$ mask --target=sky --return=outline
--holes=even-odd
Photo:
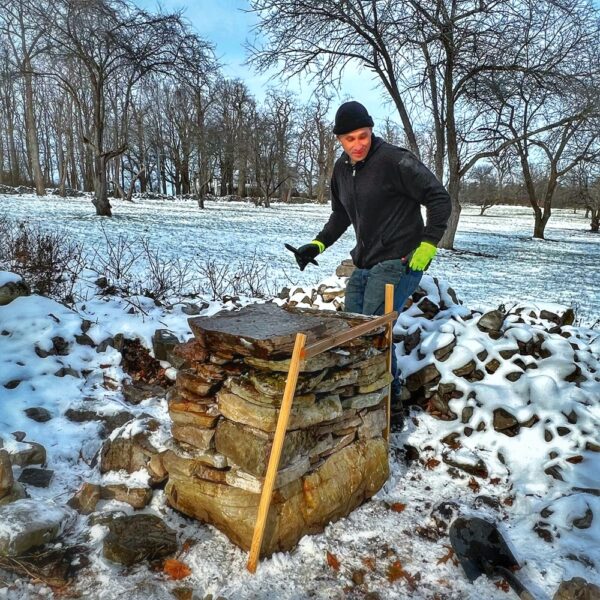
[[[161,0],[160,5],[164,11],[183,10],[184,15],[198,34],[215,45],[215,51],[226,77],[243,79],[256,99],[262,102],[269,87],[282,87],[279,82],[269,80],[269,75],[257,73],[245,63],[247,56],[244,46],[245,42],[254,40],[255,34],[254,28],[258,21],[257,16],[250,12],[249,0]],[[381,91],[377,90],[371,75],[357,71],[346,74],[340,91],[337,96],[337,101],[333,102],[331,118],[339,104],[346,100],[358,100],[366,106],[375,121],[375,129],[386,117],[395,115],[392,107],[383,101]],[[289,82],[289,88],[297,93],[300,101],[307,102],[313,90],[309,83],[296,80]],[[156,0],[134,0],[137,5],[148,10],[155,10],[158,5]]]

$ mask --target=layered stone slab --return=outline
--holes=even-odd
[[[226,311],[210,317],[189,320],[197,338],[178,353],[187,359],[178,372],[176,386],[168,395],[173,437],[178,441],[160,455],[160,466],[168,474],[167,495],[171,504],[180,511],[217,526],[244,549],[250,547],[260,494],[264,484],[290,365],[290,356],[298,331],[306,333],[308,345],[371,319],[363,316],[300,310],[284,310],[274,305],[253,305],[236,312]],[[389,346],[383,330],[360,337],[300,363],[300,369],[274,486],[275,492],[262,554],[291,548],[303,535],[321,530],[329,522],[347,514],[381,487],[388,476],[387,443],[381,436],[387,424],[385,401],[391,376],[386,363]]]
[[[381,488],[389,476],[386,442],[381,437],[353,443],[334,453],[313,471],[294,481],[275,490],[269,513],[260,556],[268,556],[277,551],[287,551],[293,548],[302,536],[321,532],[327,524],[344,517]],[[241,488],[197,478],[183,478],[174,473],[170,477],[165,490],[168,501],[173,508],[202,521],[213,524],[244,550],[249,550],[255,526],[260,495]]]

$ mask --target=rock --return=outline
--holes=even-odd
[[[570,580],[561,582],[560,586],[553,597],[553,600],[596,600],[600,599],[600,586],[590,583],[579,577],[576,577]]]
[[[436,366],[431,364],[408,376],[406,382],[406,387],[412,392],[417,390],[428,383],[438,380],[441,376]]]
[[[147,399],[156,397],[160,398],[164,396],[166,392],[164,388],[160,386],[141,382],[135,382],[131,383],[127,383],[123,385],[122,390],[123,395],[126,401],[133,405],[137,405]]]
[[[225,388],[229,391],[254,404],[264,405],[274,407],[280,407],[283,396],[268,396],[259,392],[247,377],[232,377],[225,382]],[[308,394],[295,394],[292,404],[296,407],[310,406],[315,404],[317,397],[313,392]]]
[[[172,435],[174,439],[191,445],[198,449],[205,451],[214,449],[214,441],[215,429],[203,429],[190,425],[181,425],[173,424],[171,428]]]
[[[176,473],[180,477],[197,477],[202,478],[205,468],[209,467],[215,470],[223,470],[229,466],[229,462],[225,456],[214,451],[207,452],[199,450],[187,444],[178,444],[180,445],[172,450],[167,450],[161,454],[161,460],[165,469],[169,473]]]
[[[149,441],[150,432],[147,428],[152,426],[152,418],[141,424],[146,430],[137,433],[130,437],[117,437],[107,440],[102,447],[100,465],[100,472],[104,473],[109,471],[122,469],[129,473],[132,473],[140,469],[145,468],[148,462],[153,455],[157,454],[157,450]]]
[[[49,501],[42,501],[38,499],[22,499],[0,508],[0,522],[3,526],[0,530],[0,556],[18,556],[35,546],[46,544],[56,538],[69,518],[69,511]]]
[[[139,509],[143,508],[149,504],[152,498],[152,489],[148,488],[131,488],[124,484],[109,484],[100,486],[100,491],[101,499],[106,500],[117,500],[128,504],[135,509]]]
[[[176,533],[164,524],[162,520],[155,515],[147,514],[138,514],[129,516],[117,517],[108,523],[109,532],[103,543],[103,556],[110,560],[127,566],[131,566],[144,560],[151,560],[163,558],[173,554],[177,551]]]
[[[222,390],[217,395],[219,409],[223,416],[233,421],[245,424],[267,432],[275,432],[279,412],[277,409],[248,402],[235,394]],[[287,430],[301,429],[340,417],[342,413],[342,407],[338,396],[329,396],[310,406],[301,408],[292,406]]]
[[[259,429],[248,427],[227,419],[222,419],[217,425],[215,437],[215,446],[217,451],[225,456],[232,462],[256,477],[264,477],[267,467],[273,440],[271,435]],[[286,467],[299,457],[308,456],[310,451],[317,444],[317,434],[314,430],[306,429],[297,429],[299,430],[288,431],[285,437],[279,466],[280,470]]]
[[[434,355],[435,359],[441,362],[447,360],[455,347],[457,342],[456,337],[450,343],[434,351]]]
[[[488,333],[493,332],[499,332],[501,329],[504,321],[505,315],[502,311],[498,310],[494,310],[486,313],[482,315],[477,324],[477,326],[480,330]]]
[[[0,306],[6,305],[19,297],[28,295],[31,293],[28,285],[24,282],[20,276],[14,275],[13,281],[8,281],[0,286]]]
[[[3,449],[0,449],[0,498],[3,498],[11,492],[14,482],[12,467],[9,455],[7,451]]]
[[[52,470],[28,467],[23,469],[19,477],[18,481],[23,484],[30,485],[36,487],[47,488],[49,485],[54,473]]]
[[[10,459],[13,466],[23,467],[34,464],[46,464],[46,450],[42,445],[35,442],[20,442],[16,451],[10,453]]]
[[[451,466],[461,470],[469,474],[480,478],[487,479],[489,474],[485,462],[474,454],[464,449],[459,449],[459,450],[446,453],[443,454],[443,462]]]
[[[183,302],[182,311],[185,314],[189,316],[194,316],[198,315],[210,305],[206,302],[203,302],[200,304],[189,302]]]
[[[167,329],[157,329],[152,337],[152,341],[154,356],[157,360],[168,360],[168,354],[175,346],[179,344],[179,340],[173,332]]]
[[[514,416],[503,408],[494,409],[493,425],[495,430],[510,436],[517,435],[520,428],[519,422]]]
[[[272,303],[248,305],[239,311],[221,311],[210,317],[197,317],[188,321],[196,338],[207,348],[216,353],[223,351],[244,356],[255,356],[268,359],[288,358],[292,352],[297,332],[301,331],[307,335],[307,344],[311,344],[320,338],[347,330],[351,325],[346,321],[318,311],[312,312],[286,310]]]
[[[267,556],[276,551],[287,551],[294,547],[302,536],[322,531],[327,524],[345,516],[380,489],[388,478],[387,443],[381,438],[353,443],[333,454],[312,472],[274,492],[261,552],[261,556]],[[205,522],[212,523],[243,549],[248,550],[252,539],[260,495],[230,486],[203,480],[193,480],[171,476],[165,490],[169,504],[179,511]]]
[[[261,493],[264,482],[264,478],[256,477],[234,466],[232,469],[225,472],[225,482],[229,485],[235,487],[257,494]],[[281,488],[300,478],[310,470],[311,464],[307,455],[303,457],[297,457],[293,463],[285,467],[278,470],[274,485],[274,490]]]
[[[579,529],[588,529],[592,525],[594,514],[593,516],[593,512],[589,506],[587,505],[585,513],[582,517],[574,518],[572,522],[573,526]]]
[[[31,419],[35,421],[40,423],[49,421],[52,417],[50,412],[46,409],[41,407],[33,407],[24,410],[25,414]]]
[[[93,513],[96,509],[97,504],[101,498],[101,486],[88,483],[84,483],[74,496],[69,500],[67,504],[81,514],[86,515]]]
[[[356,268],[352,260],[353,259],[344,259],[338,266],[335,272],[336,276],[341,277],[349,277]]]
[[[477,366],[475,360],[471,360],[461,366],[453,370],[453,374],[459,377],[466,377],[473,373]]]
[[[214,428],[220,416],[216,403],[208,404],[198,404],[193,402],[183,401],[179,401],[176,396],[169,401],[169,414],[174,425],[192,425],[201,428]]]
[[[369,439],[381,436],[383,431],[387,426],[387,414],[385,409],[378,409],[374,410],[368,411],[361,417],[362,421],[362,425],[359,426],[357,434],[359,439]]]
[[[14,502],[22,499],[29,498],[24,486],[18,482],[14,482],[12,487],[4,497],[0,498],[0,506],[4,506]]]

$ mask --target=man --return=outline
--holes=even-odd
[[[363,105],[353,100],[341,105],[336,113],[334,131],[344,151],[335,164],[331,182],[332,212],[327,223],[315,239],[297,250],[296,259],[301,270],[319,254],[334,243],[351,224],[356,233],[356,246],[350,253],[356,266],[346,286],[345,311],[371,315],[383,314],[384,306],[385,284],[390,283],[395,286],[394,309],[400,311],[408,298],[418,286],[423,273],[437,252],[437,244],[444,233],[451,210],[451,200],[446,190],[431,172],[408,150],[392,145],[373,135],[373,120]],[[394,350],[392,362],[392,402],[398,404],[401,389]],[[427,218],[425,225],[421,215],[421,205],[426,207]]]

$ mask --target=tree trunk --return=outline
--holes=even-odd
[[[544,213],[540,210],[534,212],[535,217],[533,238],[545,239],[545,228],[550,216],[549,214]]]
[[[25,119],[27,134],[27,143],[30,165],[37,196],[43,196],[46,194],[44,180],[40,163],[39,148],[34,108],[31,66],[29,58],[26,58],[23,65],[24,69]]]
[[[598,233],[600,229],[600,208],[595,211],[590,211],[592,212],[591,225],[591,232],[596,233]]]
[[[107,186],[107,175],[106,171],[107,167],[105,157],[101,155],[95,157],[94,186],[94,197],[92,201],[96,209],[96,214],[99,216],[112,216],[111,206],[108,199]]]

